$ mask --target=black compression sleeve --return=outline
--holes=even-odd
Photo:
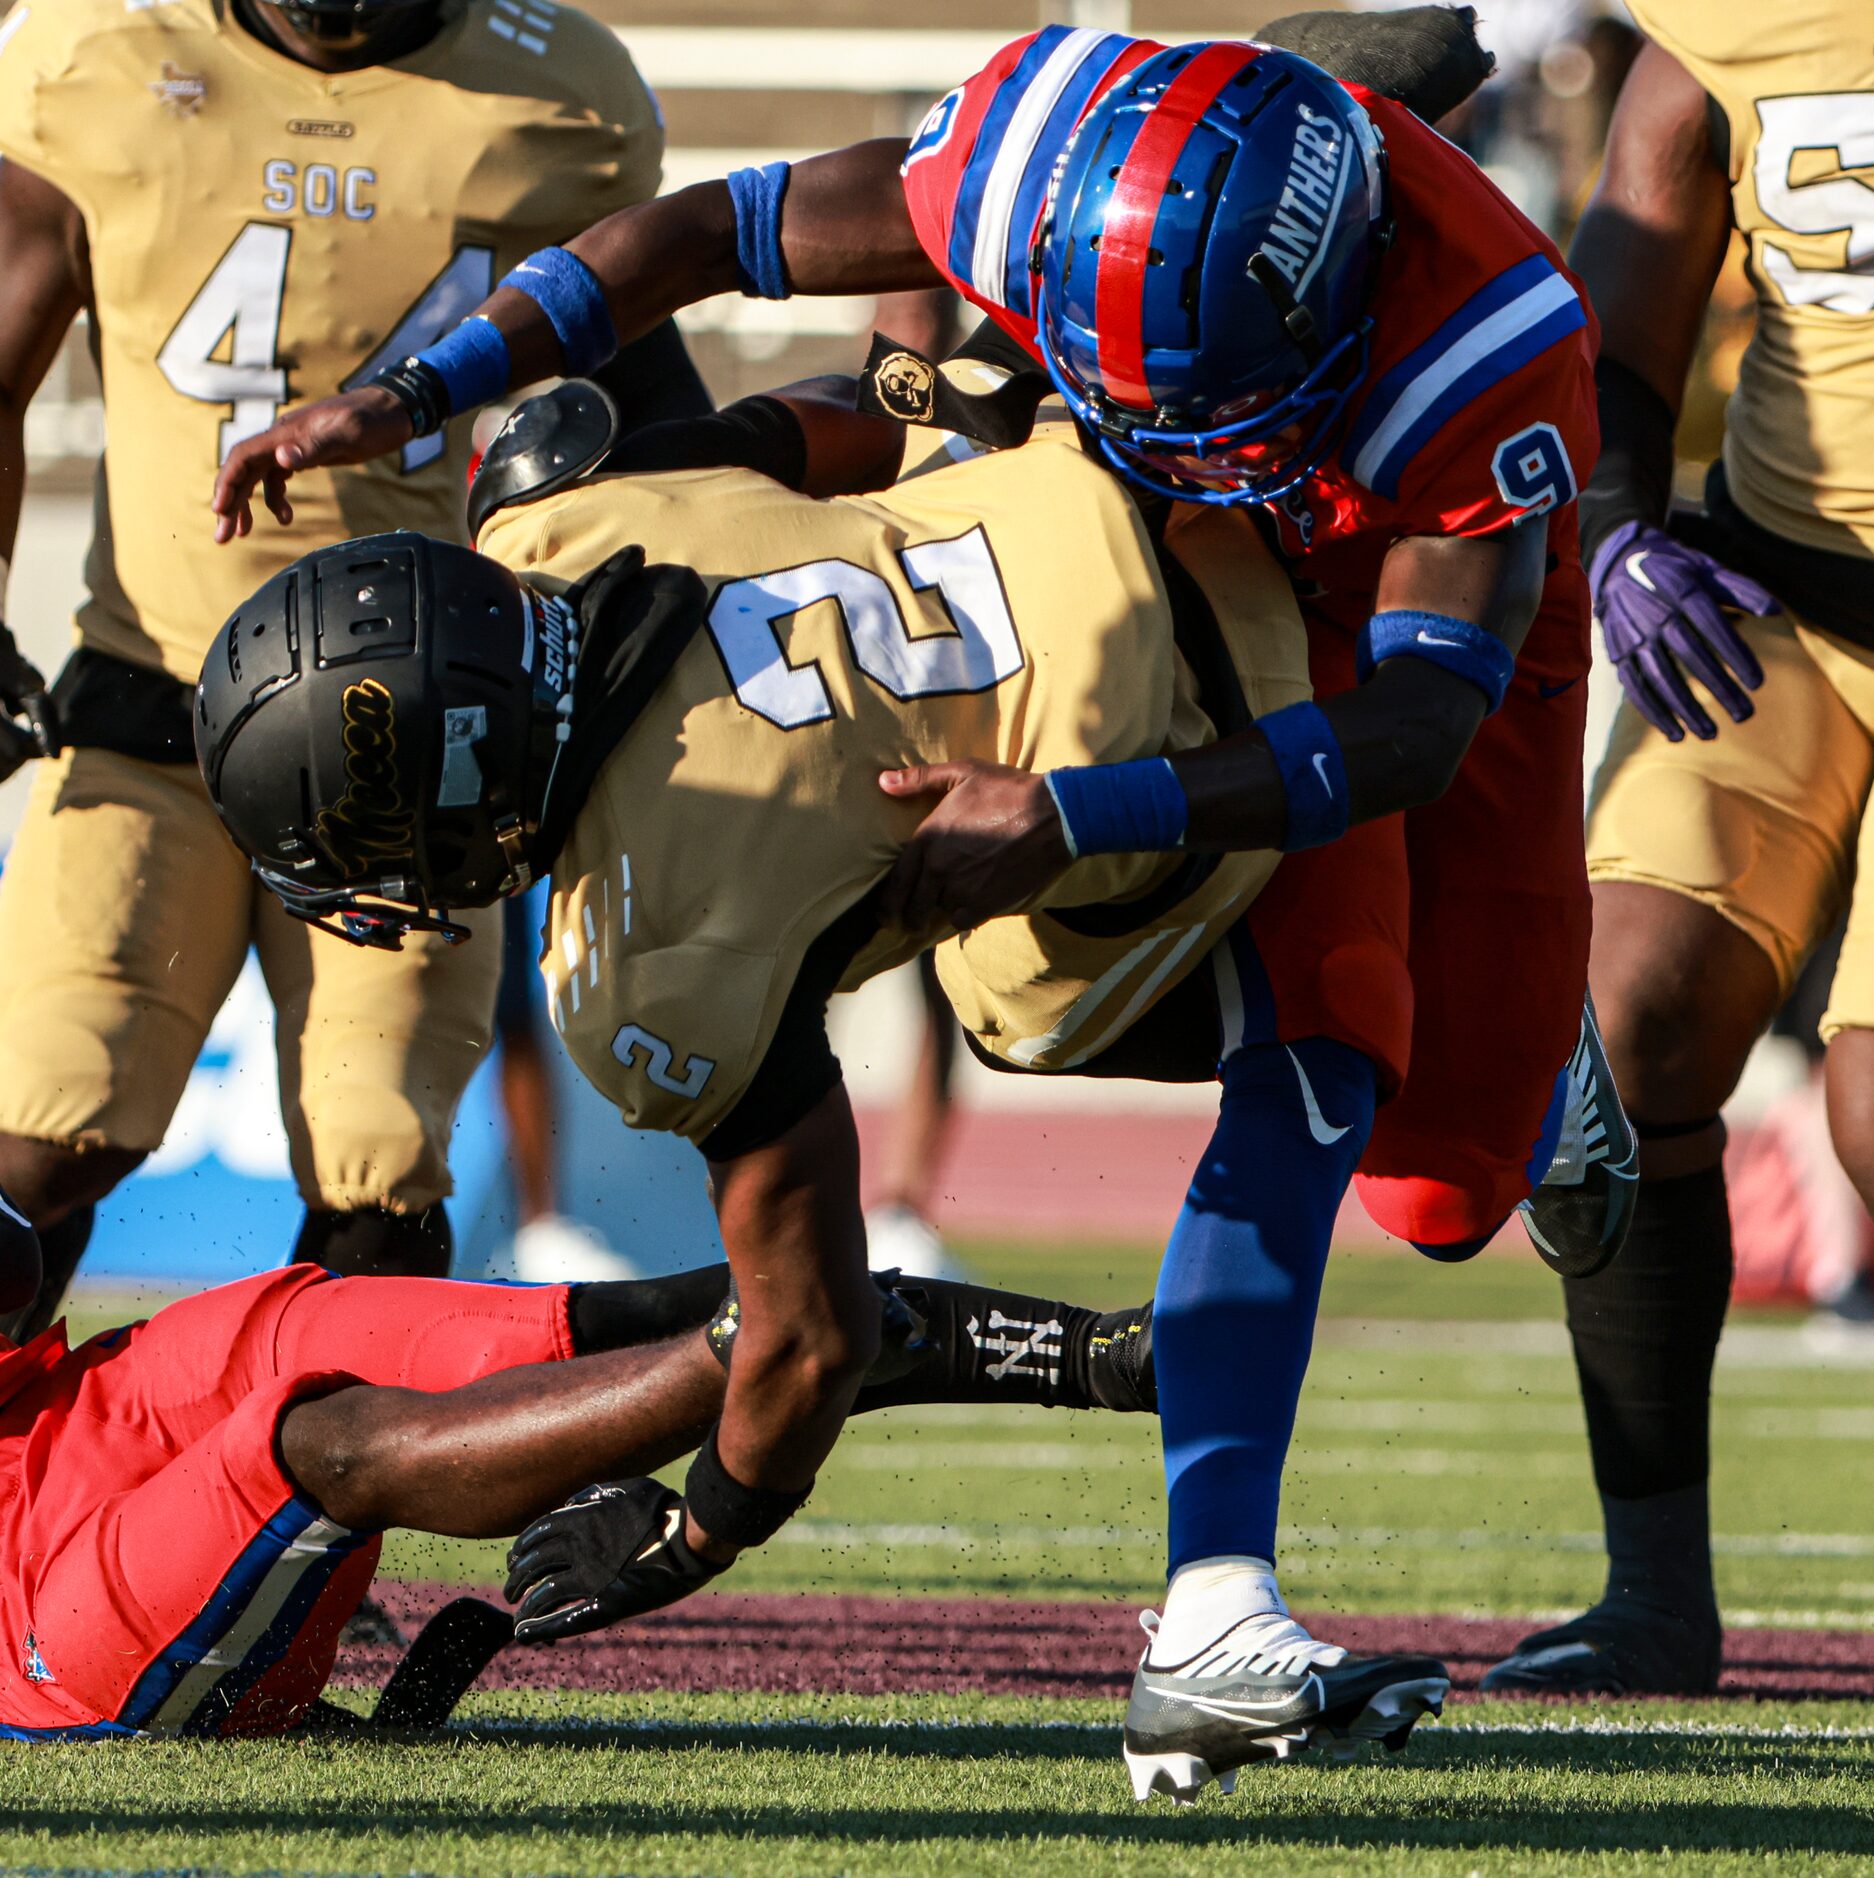
[[[1649,383],[1630,369],[1603,354],[1594,367],[1602,448],[1596,466],[1579,498],[1583,561],[1591,561],[1597,545],[1621,523],[1631,520],[1663,525],[1671,500],[1675,422],[1669,405]]]
[[[621,347],[606,364],[589,375],[613,397],[626,430],[635,431],[653,424],[708,415],[714,404],[696,369],[674,320],[667,319],[639,338]]]
[[[749,467],[792,489],[800,489],[806,477],[806,442],[799,420],[788,406],[776,399],[757,395],[705,416],[648,425],[619,440],[601,466],[609,472],[640,473],[726,467]]]

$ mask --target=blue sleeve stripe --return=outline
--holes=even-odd
[[[1023,316],[1031,314],[1028,252],[1055,163],[1077,123],[1130,41],[1122,35],[1100,35],[1084,48],[1066,68],[1052,105],[1039,125],[1038,134],[1028,141],[1004,226],[999,289],[991,297]]]
[[[43,1744],[64,1741],[133,1737],[137,1731],[120,1722],[103,1722],[34,1728],[0,1723],[0,1741]]]
[[[988,181],[999,156],[1007,129],[1031,84],[1072,29],[1064,26],[1051,26],[1042,30],[995,93],[979,127],[960,180],[948,251],[948,271],[982,291],[974,272],[978,225]]]
[[[1358,481],[1391,500],[1410,461],[1459,410],[1567,335],[1586,326],[1586,313],[1572,285],[1541,256],[1533,256],[1497,278],[1462,307],[1426,342],[1379,380],[1350,431],[1341,455]]]

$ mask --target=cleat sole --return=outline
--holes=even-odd
[[[1177,1804],[1194,1805],[1197,1794],[1213,1777],[1209,1763],[1189,1753],[1140,1754],[1127,1747],[1125,1759],[1135,1798],[1139,1803],[1147,1802],[1154,1793],[1167,1793]]]

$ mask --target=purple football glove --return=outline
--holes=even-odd
[[[1762,685],[1762,666],[1722,609],[1728,606],[1759,617],[1781,612],[1780,603],[1763,587],[1655,527],[1630,520],[1617,527],[1596,550],[1588,573],[1608,652],[1627,695],[1646,720],[1674,743],[1689,729],[1702,740],[1714,739],[1718,729],[1691,690],[1684,673],[1697,677],[1737,723],[1755,711],[1746,693]]]

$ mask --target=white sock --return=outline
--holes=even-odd
[[[1345,1657],[1341,1647],[1318,1643],[1289,1614],[1270,1561],[1244,1555],[1227,1555],[1185,1564],[1172,1576],[1163,1613],[1147,1653],[1154,1669],[1188,1664],[1192,1674],[1215,1675],[1252,1667],[1262,1673],[1295,1673],[1314,1665],[1331,1665]]]

